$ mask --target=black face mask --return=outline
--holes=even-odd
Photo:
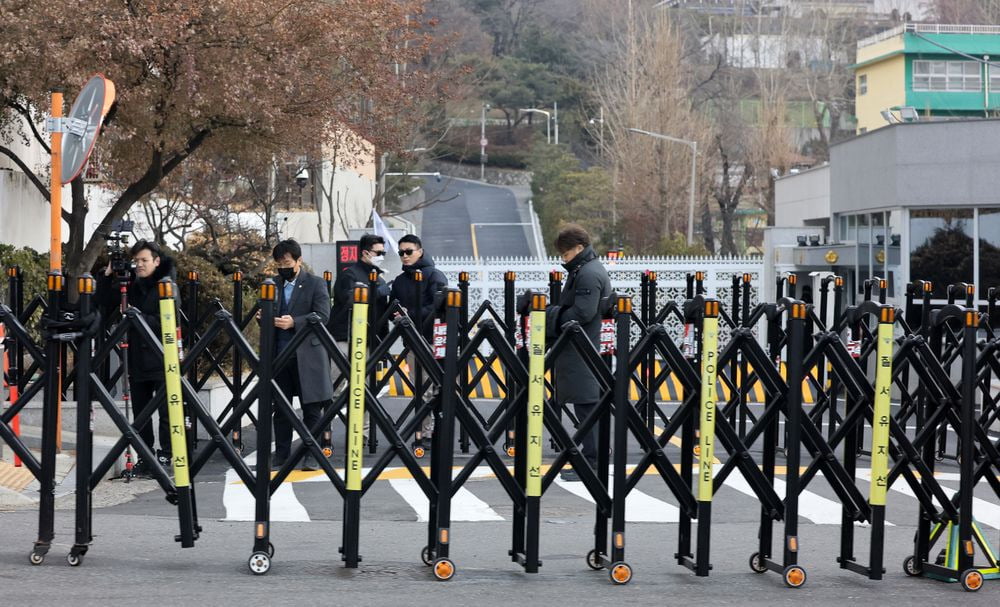
[[[277,270],[279,275],[284,281],[288,282],[294,279],[296,274],[295,268],[278,268]]]

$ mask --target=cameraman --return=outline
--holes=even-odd
[[[97,283],[97,299],[103,311],[112,312],[105,317],[114,317],[113,311],[119,308],[121,301],[121,284],[125,285],[128,305],[139,310],[155,336],[160,336],[160,323],[158,281],[165,277],[176,280],[175,260],[163,253],[156,243],[140,239],[131,248],[132,270],[127,266],[124,259],[112,259]],[[151,400],[156,389],[164,385],[164,370],[162,357],[141,338],[138,331],[130,329],[128,333],[128,376],[133,416],[144,409]],[[166,400],[159,407],[159,433],[160,449],[155,451],[153,430],[151,419],[137,429],[141,439],[156,453],[158,462],[167,468],[171,461],[169,426]],[[135,475],[149,475],[149,464],[139,459],[134,470]],[[174,292],[178,311],[180,307],[177,288]]]

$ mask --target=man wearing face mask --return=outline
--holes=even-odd
[[[374,307],[374,318],[380,319],[385,310],[390,290],[382,275],[386,251],[384,237],[365,233],[360,239],[358,261],[340,272],[334,284],[333,303],[328,328],[341,351],[347,356],[354,297],[354,287],[358,284],[369,285],[369,276],[372,271],[378,272],[376,293],[369,293],[369,304]],[[369,428],[369,416],[366,410],[364,424],[364,435],[367,440]],[[339,368],[334,367],[331,372],[332,380],[336,381],[340,377]],[[384,329],[377,332],[381,335],[385,333]],[[371,349],[375,344],[368,344]]]
[[[276,355],[289,345],[296,331],[305,329],[308,323],[307,317],[312,313],[318,314],[322,323],[328,322],[330,309],[326,281],[302,269],[301,246],[294,240],[289,239],[277,243],[272,252],[279,276],[276,287],[278,310],[273,322],[276,328],[275,347]],[[318,336],[310,336],[300,343],[293,357],[278,373],[275,378],[284,395],[291,401],[293,395],[299,396],[304,424],[319,438],[323,429],[315,427],[327,406],[331,404],[333,394],[330,378],[330,359]],[[275,454],[274,466],[282,466],[290,453],[292,434],[291,422],[283,412],[276,410],[274,416]],[[306,470],[318,470],[320,466],[310,451],[304,458],[302,468]]]

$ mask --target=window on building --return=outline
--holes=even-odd
[[[867,93],[868,89],[867,74],[863,74],[858,77],[858,95],[864,95]]]
[[[975,61],[934,61],[918,60],[912,62],[912,87],[914,91],[942,91],[949,92],[978,91],[982,89],[982,78],[980,64]]]
[[[1000,66],[995,65],[991,64],[988,69],[989,69],[990,78],[989,83],[990,91],[1000,93]]]
[[[990,287],[1000,288],[1000,208],[979,209],[979,270],[980,276],[976,286],[979,299],[985,299]]]
[[[960,282],[974,282],[973,271],[973,209],[915,209],[910,212],[910,270],[909,275],[911,280],[928,280],[933,283],[933,298],[946,298],[948,285]]]

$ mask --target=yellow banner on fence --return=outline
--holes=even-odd
[[[888,452],[890,417],[891,413],[890,406],[892,377],[893,341],[893,323],[881,322],[878,327],[876,355],[876,372],[872,427],[871,464],[871,472],[869,504],[885,506],[888,484]]]
[[[526,496],[537,497],[541,495],[543,423],[545,386],[545,363],[544,359],[545,349],[545,331],[546,315],[544,311],[533,311],[530,315],[530,342],[528,375],[529,379],[528,393],[527,448],[526,456],[527,464],[527,479]]]
[[[179,354],[178,349],[175,302],[172,296],[160,298],[161,341],[164,353],[165,390],[167,403],[173,469],[176,487],[190,487],[190,479],[183,406]]]
[[[365,405],[367,344],[368,303],[355,302],[353,306],[349,353],[350,359],[350,393],[348,418],[349,422],[346,467],[346,489],[356,491],[361,490],[363,447],[363,425]]]
[[[707,315],[703,320],[701,365],[700,416],[700,427],[698,477],[698,501],[712,502],[713,492],[714,429],[717,410],[718,337],[719,318]]]

